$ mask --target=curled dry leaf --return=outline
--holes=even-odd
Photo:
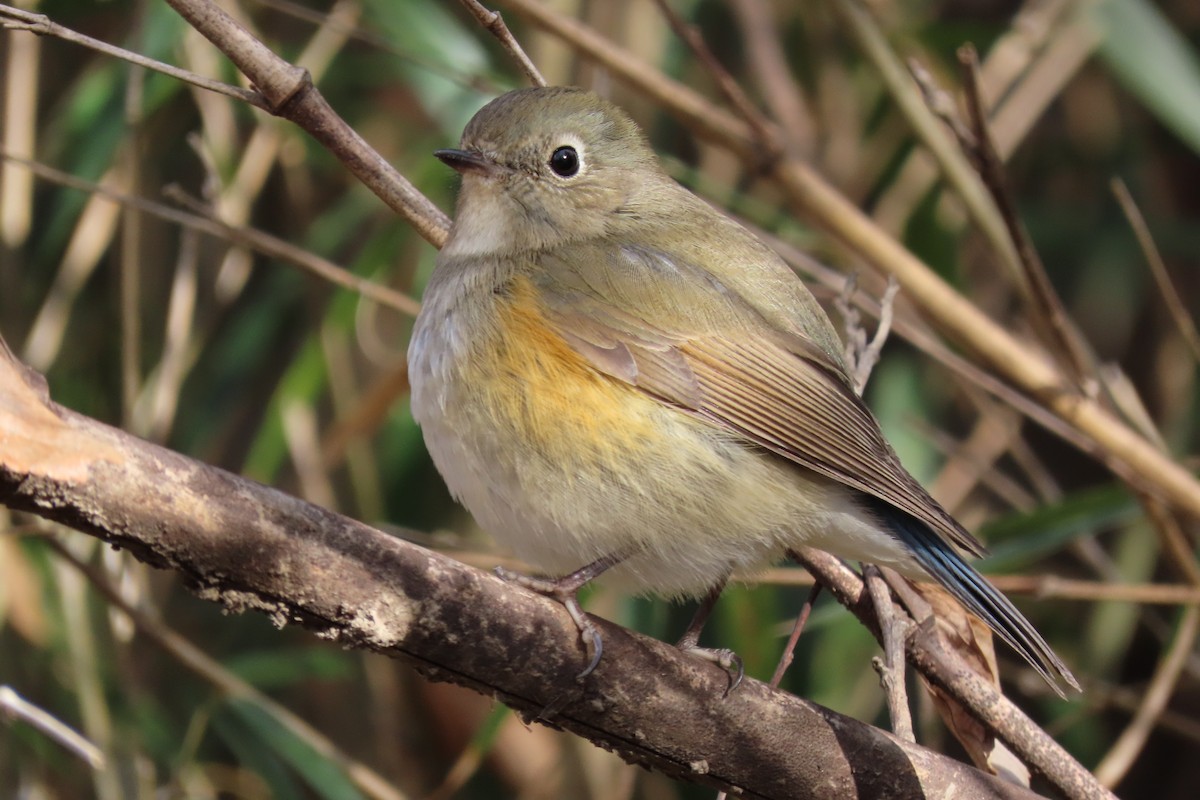
[[[969,613],[948,593],[939,586],[928,583],[914,583],[914,587],[930,605],[944,646],[958,653],[965,664],[999,688],[999,680],[992,633],[982,621]],[[1018,785],[1030,786],[1030,771],[1002,742],[998,742],[964,707],[922,677],[922,682],[932,698],[936,709],[956,739],[963,745],[975,765]]]

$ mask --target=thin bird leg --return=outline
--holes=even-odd
[[[551,579],[530,577],[501,567],[495,567],[495,574],[506,582],[513,583],[556,600],[563,605],[575,623],[584,642],[591,644],[592,657],[586,668],[576,678],[581,681],[593,672],[601,660],[603,645],[599,631],[579,606],[577,594],[582,587],[609,569],[625,560],[629,554],[620,553],[606,556],[588,564],[568,575]]]
[[[744,676],[744,665],[742,660],[733,650],[704,648],[698,646],[700,635],[714,607],[728,580],[727,575],[710,590],[701,602],[681,639],[676,643],[676,647],[682,651],[712,662],[723,668],[729,674],[730,684],[725,692],[725,696],[737,688]]]
[[[783,676],[793,660],[795,647],[814,606],[815,602],[823,587],[821,583],[815,581],[798,615],[792,631],[769,685],[774,688],[778,688]]]

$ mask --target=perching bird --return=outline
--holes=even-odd
[[[667,597],[708,595],[734,571],[765,566],[791,548],[812,546],[845,558],[887,565],[914,579],[936,581],[987,624],[1057,689],[1056,677],[1078,688],[1069,670],[1016,608],[960,556],[984,550],[905,470],[848,380],[836,332],[808,290],[778,256],[752,234],[687,191],[665,173],[640,130],[622,110],[593,94],[569,87],[511,91],[488,104],[468,123],[459,148],[436,155],[463,176],[456,217],[424,297],[409,349],[412,408],[432,457],[450,489],[488,532],[556,580],[526,583],[562,600],[593,645],[593,668],[600,655],[600,639],[575,602],[577,588],[601,574],[616,585]]]

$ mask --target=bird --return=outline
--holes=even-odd
[[[582,678],[600,662],[603,640],[577,603],[576,592],[593,579],[634,593],[704,600],[680,647],[728,667],[741,664],[731,652],[696,647],[702,619],[733,572],[759,569],[807,545],[847,559],[889,566],[908,578],[939,583],[1029,663],[1061,695],[1058,680],[1078,689],[1075,678],[1030,622],[963,557],[984,555],[983,545],[939,505],[902,464],[849,379],[840,341],[830,320],[800,278],[759,238],[670,178],[638,125],[618,106],[585,89],[537,86],[508,92],[487,103],[465,126],[459,146],[434,153],[462,177],[453,222],[425,290],[408,349],[411,409],[435,465],[452,493],[488,533],[549,578],[501,574],[564,603],[593,654]]]

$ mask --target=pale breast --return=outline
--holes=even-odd
[[[413,410],[432,457],[449,487],[483,527],[522,558],[550,574],[564,574],[611,553],[633,554],[608,577],[621,586],[670,596],[701,594],[735,568],[758,567],[778,556],[786,544],[794,544],[797,525],[814,524],[830,505],[825,486],[809,484],[800,472],[711,424],[664,404],[625,383],[598,373],[548,324],[529,280],[517,277],[500,292],[460,293],[465,284],[444,284],[427,300],[409,350]],[[445,300],[460,289],[456,302]]]

